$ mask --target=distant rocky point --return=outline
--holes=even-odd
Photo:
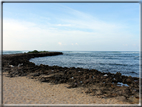
[[[28,53],[45,53],[49,51],[39,51],[36,50],[27,52]]]

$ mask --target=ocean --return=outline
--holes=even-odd
[[[88,69],[94,69],[98,70],[102,72],[107,72],[114,73],[118,72],[122,73],[122,75],[130,76],[135,77],[139,77],[139,69],[140,57],[139,51],[59,51],[64,53],[63,54],[63,55],[54,56],[50,56],[34,58],[30,59],[30,62],[32,62],[36,64],[37,65],[43,64],[46,65],[53,66],[55,65],[63,67],[73,67],[77,68],[78,67]],[[3,51],[3,54],[8,54],[21,53],[28,52],[26,51]]]

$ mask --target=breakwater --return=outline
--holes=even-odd
[[[23,63],[28,61],[29,59],[37,57],[52,56],[58,55],[62,55],[64,53],[60,52],[48,52],[44,53],[25,53],[15,54],[11,54],[3,55],[2,58],[3,63],[1,64],[5,64],[4,60],[5,62],[7,59],[8,63],[8,64],[16,66],[17,65],[20,63]]]

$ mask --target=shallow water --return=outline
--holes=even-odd
[[[122,82],[119,82],[118,81],[117,86],[123,86],[123,85],[128,87],[129,85],[121,83]]]

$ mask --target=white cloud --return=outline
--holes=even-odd
[[[70,26],[71,26],[71,24],[58,24],[55,26],[67,26],[65,27]]]
[[[78,45],[78,43],[71,43],[71,45]]]
[[[62,45],[62,43],[60,42],[57,43],[60,45]]]
[[[134,41],[131,37],[136,36],[130,32],[125,30],[126,26],[124,24],[112,23],[105,22],[97,19],[91,16],[87,16],[87,14],[81,13],[79,13],[80,18],[75,19],[77,20],[65,19],[58,19],[63,23],[57,24],[53,24],[48,22],[48,24],[41,24],[33,23],[25,21],[8,19],[4,19],[4,24],[3,22],[4,28],[3,36],[4,49],[15,49],[19,50],[24,49],[45,49],[50,50],[55,49],[64,49],[66,50],[75,49],[68,46],[71,45],[79,45],[75,47],[81,46],[78,48],[84,50],[91,49],[89,50],[98,49],[98,47],[103,50],[105,46],[109,49],[109,47],[113,47],[115,50],[115,45],[120,47],[124,46],[121,44],[126,44],[126,40],[128,44],[132,43],[139,44],[138,41]],[[78,12],[74,12],[74,14],[78,14]],[[38,44],[42,44],[42,48],[40,45]],[[61,28],[63,27],[64,29]]]
[[[5,19],[3,25],[3,46],[4,50],[14,50],[33,49],[37,48],[39,49],[43,47],[48,49],[51,45],[55,47],[55,42],[57,42],[58,41],[56,35],[57,35],[56,30],[51,28],[51,29],[47,27],[44,28],[40,27],[34,23],[17,21],[18,20]],[[42,47],[39,45],[42,44]]]

